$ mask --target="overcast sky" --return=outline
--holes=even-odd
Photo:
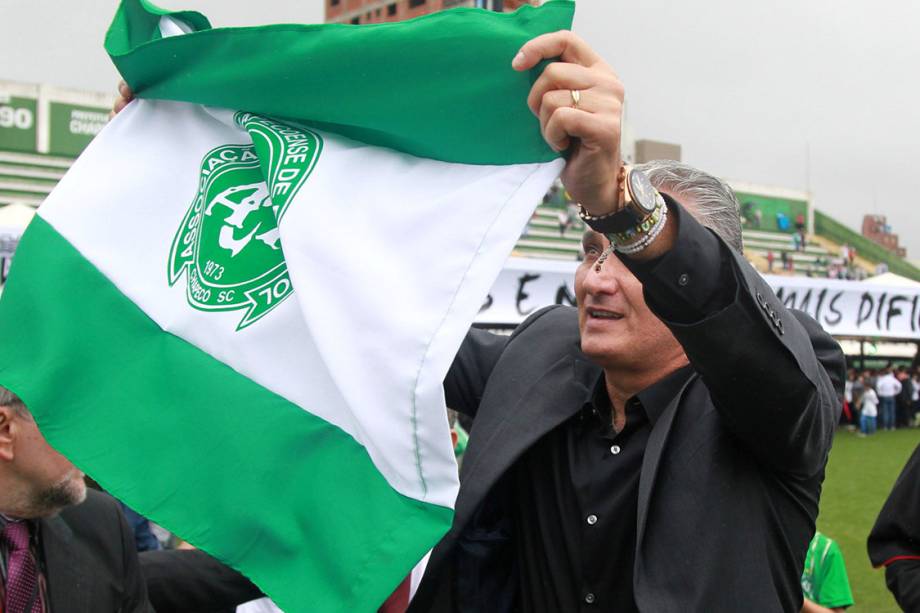
[[[626,86],[629,124],[635,136],[681,143],[685,162],[730,179],[811,191],[816,206],[858,230],[863,213],[885,214],[908,249],[908,257],[920,260],[920,171],[920,85],[916,76],[920,61],[920,2],[909,0],[846,0],[774,0],[770,2],[634,0],[579,0],[575,28],[615,67]],[[118,77],[102,48],[103,35],[117,3],[113,0],[66,2],[47,0],[0,0],[0,78],[111,92]],[[157,5],[175,9],[188,8],[204,12],[216,27],[278,22],[322,22],[323,0],[261,0],[257,2],[225,0],[158,0]]]

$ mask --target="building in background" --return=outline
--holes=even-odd
[[[634,153],[635,163],[643,163],[654,160],[660,160],[664,159],[668,160],[681,161],[681,145],[646,139],[635,140],[634,147]]]
[[[523,4],[530,3],[526,0],[324,0],[326,23],[367,24],[401,21],[446,9],[460,7],[473,7],[496,11],[513,10]]]
[[[105,125],[113,102],[113,95],[64,89],[50,86],[0,81],[0,288],[5,281],[16,246],[22,233],[34,214],[35,209],[51,191],[75,159]]]
[[[15,151],[27,154],[46,154],[72,157],[78,155],[108,121],[108,114],[114,99],[113,95],[16,82],[0,81],[0,150],[7,152]]]
[[[864,215],[862,225],[862,235],[889,251],[902,258],[906,256],[906,248],[899,246],[899,238],[897,234],[892,233],[891,227],[887,222],[886,216],[881,215]]]
[[[0,205],[21,204],[37,206],[50,191],[76,157],[105,125],[114,99],[112,95],[58,88],[52,86],[0,81]]]

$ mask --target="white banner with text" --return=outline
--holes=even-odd
[[[835,336],[920,339],[920,285],[915,287],[817,278],[763,275],[785,306],[805,311],[814,318],[830,333]],[[575,305],[574,276],[577,263],[510,257],[493,287],[476,320],[478,324],[501,326],[516,325],[537,309],[552,304]]]

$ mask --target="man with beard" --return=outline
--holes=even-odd
[[[15,394],[0,386],[0,609],[6,613],[93,612],[151,612],[134,545],[134,537],[115,501],[106,495],[86,488],[80,471],[47,443],[25,405]]]

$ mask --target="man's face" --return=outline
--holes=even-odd
[[[87,493],[82,473],[68,460],[49,445],[30,416],[20,414],[13,417],[16,428],[13,460],[8,468],[12,470],[18,484],[14,508],[10,512],[22,517],[43,517],[55,514],[63,508],[83,501]]]
[[[582,351],[601,367],[637,371],[648,371],[684,358],[682,348],[668,329],[650,310],[644,300],[641,282],[612,254],[608,257],[598,273],[595,269],[596,261],[609,244],[604,235],[588,230],[583,237],[584,259],[576,271],[575,290],[578,306]]]

